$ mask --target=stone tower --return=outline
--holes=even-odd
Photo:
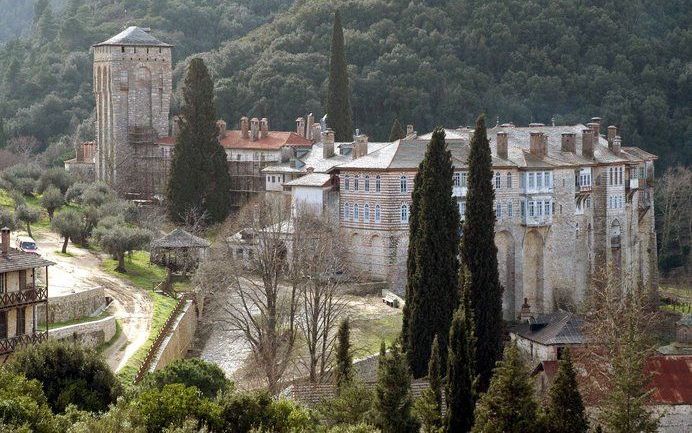
[[[161,153],[156,143],[158,138],[169,134],[169,117],[172,86],[171,45],[162,42],[151,35],[148,29],[130,27],[115,36],[94,46],[93,80],[96,103],[96,178],[113,186],[120,194],[138,198],[148,198],[162,190],[161,180],[165,175]]]

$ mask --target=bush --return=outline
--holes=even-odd
[[[39,178],[40,178],[42,171],[37,165],[31,164],[18,164],[7,169],[2,173],[2,177],[5,182],[10,188],[18,191],[27,196],[32,194]]]
[[[77,408],[89,411],[105,411],[111,403],[115,402],[117,397],[121,392],[121,386],[102,357],[92,350],[84,348],[76,344],[52,340],[43,343],[27,347],[15,353],[7,365],[10,371],[23,374],[30,379],[36,379],[43,387],[48,403],[55,412],[63,412],[69,404],[74,404]]]
[[[4,369],[0,369],[0,425],[9,429],[0,431],[21,432],[20,427],[38,433],[58,433],[53,424],[53,416],[45,396],[38,381],[34,380],[27,380],[24,376],[10,372]]]
[[[151,373],[146,376],[143,383],[143,387],[150,388],[162,389],[165,385],[177,383],[190,387],[194,386],[207,398],[215,398],[219,392],[230,391],[233,386],[231,382],[226,378],[224,372],[215,364],[194,358],[177,360],[164,368]]]
[[[81,202],[86,205],[94,206],[98,207],[109,201],[115,199],[115,194],[109,186],[101,182],[97,182],[88,186],[84,191],[82,195]]]
[[[0,228],[7,227],[11,230],[15,230],[17,227],[17,222],[14,213],[11,211],[6,209],[0,208]]]

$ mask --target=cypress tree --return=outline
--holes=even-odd
[[[442,373],[438,338],[436,334],[434,338],[432,346],[430,359],[428,365],[428,378],[430,389],[434,396],[440,416],[441,416],[442,400]]]
[[[558,371],[554,381],[549,390],[549,399],[545,417],[546,433],[586,433],[589,428],[587,417],[584,411],[583,401],[579,392],[576,377],[569,350],[565,350],[562,358],[559,362]]]
[[[335,141],[352,141],[352,135],[353,131],[351,113],[347,65],[345,56],[343,30],[339,12],[337,9],[334,18],[331,47],[327,102],[327,125],[335,131]]]
[[[446,433],[464,433],[469,432],[473,424],[473,415],[476,395],[475,391],[476,377],[474,364],[475,360],[475,342],[473,316],[468,299],[468,282],[465,287],[462,303],[455,313],[450,329],[447,372],[446,398]]]
[[[336,359],[336,383],[339,390],[345,385],[349,384],[352,380],[352,357],[350,341],[350,324],[348,318],[341,322],[337,332]]]
[[[503,290],[499,280],[497,257],[497,249],[494,239],[495,212],[493,203],[494,199],[492,162],[490,149],[486,131],[484,115],[477,119],[475,130],[470,144],[467,204],[461,246],[461,259],[466,271],[465,279],[469,279],[469,299],[472,306],[476,340],[484,343],[476,349],[476,370],[479,376],[478,391],[483,393],[487,389],[495,363],[500,359],[502,351],[503,328],[501,299]]]
[[[375,393],[375,403],[374,407],[377,424],[382,433],[417,433],[419,429],[418,422],[412,414],[413,400],[410,392],[411,378],[404,355],[400,350],[396,342],[391,347],[389,353],[384,352],[384,342],[380,354],[377,383]]]
[[[0,119],[0,149],[5,148],[7,145],[8,137],[5,128],[4,124],[4,120],[1,116]]]
[[[458,207],[452,196],[453,178],[453,169],[451,155],[445,142],[445,134],[443,128],[436,128],[431,139],[420,167],[413,193],[416,210],[413,216],[417,220],[411,223],[411,232],[409,240],[409,256],[414,262],[409,270],[406,305],[406,352],[413,376],[417,378],[425,376],[434,335],[438,335],[440,351],[443,358],[441,365],[445,365],[448,333],[454,311],[459,302],[458,281],[458,236],[459,218]]]
[[[183,91],[184,103],[181,112],[180,132],[177,136],[167,192],[169,216],[176,222],[182,222],[188,212],[195,211],[206,215],[211,222],[223,221],[230,211],[229,184],[230,180],[226,166],[226,155],[218,140],[218,129],[215,118],[215,108],[213,98],[213,84],[203,60],[196,58],[191,60],[185,80]]]
[[[403,351],[408,353],[408,323],[411,312],[410,305],[413,305],[413,299],[415,292],[412,288],[412,284],[416,270],[416,248],[411,247],[417,244],[418,236],[420,197],[421,189],[417,186],[421,184],[421,178],[425,161],[424,159],[420,164],[417,172],[414,178],[414,188],[412,192],[412,201],[409,210],[409,247],[407,253],[407,275],[405,291],[405,303],[403,309],[401,342]]]
[[[495,369],[487,392],[480,397],[475,412],[475,423],[471,432],[476,433],[518,433],[535,432],[539,430],[539,426],[536,420],[537,416],[537,404],[534,398],[534,391],[530,381],[529,374],[520,357],[519,352],[515,344],[510,344],[505,350],[503,359]]]
[[[389,137],[389,141],[392,142],[401,139],[405,137],[405,133],[398,119],[399,118],[395,118],[390,131]]]
[[[443,424],[442,419],[442,382],[438,339],[435,335],[431,349],[431,353],[430,360],[428,364],[428,375],[429,387],[424,390],[414,404],[414,412],[421,424],[421,431],[424,433],[441,433]]]

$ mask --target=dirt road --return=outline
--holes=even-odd
[[[147,339],[150,330],[153,305],[151,299],[146,292],[106,273],[101,270],[102,255],[78,247],[70,243],[67,250],[71,257],[59,254],[63,242],[56,234],[47,231],[35,232],[35,238],[42,256],[56,263],[49,271],[49,297],[62,295],[101,286],[105,289],[106,295],[113,299],[108,311],[120,322],[122,332],[119,338],[104,353],[106,360],[114,371],[118,371]]]

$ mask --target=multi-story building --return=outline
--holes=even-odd
[[[0,255],[0,362],[18,347],[43,341],[48,338],[47,331],[41,331],[37,329],[37,307],[42,304],[43,310],[47,312],[48,290],[48,266],[54,264],[42,258],[38,255],[21,251],[10,247],[10,230],[4,227],[0,231],[1,236]]]
[[[586,126],[546,126],[540,123],[518,128],[511,124],[500,125],[488,130],[493,156],[496,220],[495,224],[500,278],[504,287],[503,306],[506,319],[514,318],[526,301],[535,313],[551,312],[559,303],[576,303],[583,299],[590,278],[600,265],[610,263],[635,285],[650,287],[656,285],[656,248],[652,197],[653,163],[656,157],[638,148],[623,147],[615,126],[609,126],[605,138],[600,133],[600,119],[595,118]],[[410,136],[338,166],[340,224],[352,240],[353,263],[377,278],[389,281],[396,290],[405,285],[405,269],[408,244],[408,223],[414,178],[431,135]],[[447,131],[446,138],[455,165],[453,193],[463,217],[466,204],[469,140],[474,131],[464,128]]]

